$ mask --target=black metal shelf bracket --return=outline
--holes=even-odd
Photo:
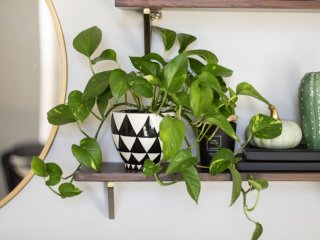
[[[143,11],[144,30],[144,48],[145,54],[147,54],[151,52],[151,47],[152,31],[151,27],[152,25],[152,21],[154,20],[158,20],[160,19],[162,15],[160,11],[158,10],[152,10],[149,8],[144,8]]]

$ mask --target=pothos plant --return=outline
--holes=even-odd
[[[51,109],[48,113],[48,121],[54,125],[62,125],[72,123],[76,123],[84,137],[79,144],[73,144],[71,148],[73,154],[79,165],[73,173],[65,177],[60,166],[52,162],[45,163],[37,157],[33,157],[32,166],[33,172],[37,175],[44,178],[46,185],[55,193],[63,198],[75,196],[83,192],[73,184],[76,171],[83,166],[100,172],[103,158],[100,145],[98,141],[100,130],[113,110],[122,107],[158,114],[163,117],[160,124],[160,138],[163,144],[163,158],[158,164],[146,159],[144,163],[143,171],[146,176],[154,176],[157,182],[164,186],[173,184],[184,179],[189,196],[197,203],[201,187],[199,175],[197,171],[199,156],[193,156],[192,149],[206,137],[209,141],[213,138],[218,129],[222,129],[225,133],[236,141],[240,143],[240,139],[228,121],[235,115],[236,103],[240,95],[250,96],[272,106],[253,86],[245,82],[238,84],[235,91],[226,85],[224,77],[230,77],[233,71],[218,64],[218,58],[210,51],[201,49],[195,50],[186,50],[196,40],[194,36],[182,33],[178,34],[171,30],[158,27],[154,27],[154,31],[160,34],[164,45],[164,57],[154,52],[140,57],[129,57],[135,70],[127,71],[123,69],[118,61],[116,52],[111,49],[103,50],[100,55],[93,56],[101,41],[103,35],[98,27],[91,27],[78,34],[73,41],[74,48],[88,59],[92,75],[83,91],[76,90],[69,93],[67,102]],[[258,239],[262,233],[262,225],[249,217],[248,212],[252,211],[258,202],[260,191],[268,188],[268,182],[263,179],[254,179],[251,174],[248,178],[248,190],[242,184],[243,179],[236,166],[237,162],[241,160],[238,156],[253,136],[267,139],[276,137],[280,135],[282,126],[280,121],[261,113],[252,117],[248,126],[250,133],[249,138],[237,151],[221,148],[213,157],[208,170],[213,177],[228,170],[231,174],[233,185],[230,206],[234,204],[242,193],[243,199],[243,207],[246,217],[256,225],[252,239]],[[89,116],[95,117],[99,122],[95,133],[84,132],[82,125]],[[113,61],[115,67],[101,72],[95,72],[95,65],[102,61]],[[248,194],[255,191],[259,194],[253,207],[249,207],[246,200]],[[177,55],[167,61],[166,56],[177,41],[180,47]],[[167,174],[172,176],[172,182],[162,182],[158,174]],[[190,141],[185,133],[189,128],[194,134],[194,140]],[[206,134],[214,125],[216,129],[210,137]],[[167,112],[174,113],[166,116]]]

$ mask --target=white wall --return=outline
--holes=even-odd
[[[229,209],[231,185],[229,182],[203,183],[198,207],[189,198],[182,183],[165,189],[153,183],[116,183],[116,220],[109,220],[106,216],[106,199],[103,183],[78,183],[85,192],[77,198],[64,200],[59,199],[48,190],[39,178],[33,178],[24,190],[0,211],[0,237],[7,240],[38,239],[97,239],[119,240],[130,239],[153,240],[168,239],[210,239],[229,240],[233,239],[246,240],[250,239],[253,227],[244,217],[240,201]],[[234,83],[242,81],[253,83],[277,106],[282,118],[297,119],[297,105],[296,98],[299,81],[305,72],[318,70],[320,61],[320,14],[310,13],[238,11],[163,11],[163,19],[158,24],[175,30],[195,34],[199,39],[197,46],[212,50],[220,57],[221,63],[233,69],[235,73],[230,82]],[[139,13],[115,9],[113,1],[99,0],[85,1],[55,0],[65,34],[69,60],[69,91],[76,88],[82,90],[90,73],[86,60],[72,49],[72,39],[80,30],[97,24],[104,32],[103,46],[118,50],[119,58],[123,66],[129,69],[128,55],[138,55],[143,53],[142,21]],[[319,221],[320,205],[320,184],[315,182],[271,182],[269,190],[262,193],[261,203],[252,216],[263,222],[265,233],[261,239],[294,240],[306,239],[311,240],[320,239]],[[53,160],[63,165],[69,174],[76,165],[69,149],[71,144],[79,141],[81,137],[73,126],[66,126],[61,128],[47,160]],[[250,114],[259,111],[265,111],[265,106],[254,101],[241,100],[240,106],[239,133],[242,133]],[[109,161],[120,161],[112,144],[109,129],[105,131],[102,141],[105,157]],[[155,44],[153,49],[159,49],[159,44]],[[90,132],[94,127],[87,127]]]

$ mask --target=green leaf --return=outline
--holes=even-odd
[[[102,32],[101,31],[98,27],[95,26],[90,28],[83,31],[77,35],[73,41],[73,45],[76,50],[81,53],[88,57],[92,55],[99,45],[101,41],[102,36]]]
[[[45,165],[47,174],[50,176],[62,176],[63,173],[61,168],[60,167],[60,166],[55,163],[46,163]]]
[[[67,104],[61,104],[57,106],[48,111],[47,116],[48,121],[50,124],[57,125],[62,125],[74,122],[76,122],[76,120]]]
[[[187,34],[181,33],[177,35],[177,36],[179,43],[180,47],[179,52],[179,54],[185,51],[188,46],[193,42],[196,41],[197,38],[194,36]]]
[[[74,197],[75,196],[80,194],[81,192],[82,194],[82,190],[81,190],[73,185],[72,183],[64,183],[59,186],[59,192],[62,198]]]
[[[254,137],[265,139],[271,139],[277,137],[281,134],[282,130],[282,125],[281,121],[268,116],[261,114],[259,114],[252,117],[249,124],[249,130]]]
[[[236,103],[238,99],[237,95],[236,94],[233,90],[234,89],[228,88],[230,99],[233,98],[233,100],[229,101],[232,103]]]
[[[163,59],[163,57],[156,53],[150,53],[146,55],[142,58],[149,60],[154,60],[160,63],[161,63],[162,66],[164,66],[168,63]]]
[[[103,116],[105,115],[105,112],[108,106],[109,101],[112,97],[111,89],[108,87],[106,91],[101,95],[98,96],[97,101],[97,106],[99,111],[102,117]]]
[[[259,180],[254,179],[252,175],[250,175],[250,177],[248,179],[248,183],[251,188],[254,189],[259,190],[257,191],[263,190],[268,188],[268,181],[264,179],[257,179]]]
[[[192,157],[192,153],[190,149],[183,149],[185,150],[180,150],[170,161],[170,162],[166,171],[167,174],[175,173],[183,171],[188,168],[195,165],[196,164],[198,160],[196,157]]]
[[[147,176],[154,176],[154,175],[162,170],[162,167],[161,166],[156,164],[152,161],[148,159],[144,161],[143,170],[144,175]]]
[[[228,88],[229,89],[226,84],[226,83],[222,77],[216,76],[218,77],[216,77],[219,82],[221,90],[225,93],[228,92]],[[235,96],[235,93],[234,94]]]
[[[187,76],[188,66],[188,62],[186,57],[182,54],[183,55],[179,55],[169,62],[163,69],[163,76],[164,86],[169,93],[174,93],[179,92],[185,81]]]
[[[152,86],[148,81],[141,77],[136,77],[130,82],[131,88],[134,94],[136,94],[136,95],[148,98],[151,98],[153,95],[153,90]]]
[[[119,69],[115,69],[117,70],[113,70],[110,76],[109,82],[112,94],[115,99],[116,102],[118,102],[121,96],[122,96],[129,90],[129,86],[127,82],[126,75],[126,74],[123,70]]]
[[[216,76],[224,77],[228,77],[232,76],[233,72],[233,71],[229,69],[224,67],[217,64],[208,64],[201,70],[203,71],[207,71]]]
[[[159,64],[151,61],[151,60],[146,59],[143,57],[130,57],[131,62],[133,66],[141,72],[146,75],[152,75],[157,76],[160,68]]]
[[[164,47],[166,51],[170,50],[173,46],[175,42],[176,37],[176,33],[173,31],[168,29],[157,27],[153,27],[153,29],[157,30],[160,34],[161,37],[163,41]]]
[[[73,91],[69,94],[68,99],[68,101],[69,107],[74,117],[78,120],[82,122],[89,116],[91,111],[93,108],[95,103],[95,99],[93,99],[85,100],[82,93],[79,91]]]
[[[191,69],[194,73],[199,74],[201,73],[202,69],[204,66],[205,65],[198,60],[193,58],[188,58],[190,66]]]
[[[199,81],[197,80],[192,83],[190,89],[190,106],[195,116],[198,117],[202,114],[205,113],[211,104],[213,100],[213,92],[211,88],[201,85]]]
[[[263,190],[267,189],[269,185],[267,180],[265,179],[258,179],[254,181],[259,184],[261,186],[261,190]]]
[[[31,164],[31,168],[34,174],[41,177],[45,177],[47,176],[46,171],[46,167],[44,161],[38,157],[33,157],[32,160]]]
[[[234,157],[234,153],[229,149],[225,148],[220,148],[214,155],[210,164],[210,169],[209,167],[210,174],[214,176],[225,171],[226,170],[233,164]]]
[[[111,72],[112,71],[105,71],[96,74],[92,76],[90,80],[88,82],[84,91],[83,96],[84,99],[87,100],[94,98],[104,93],[107,88],[109,84],[109,80]]]
[[[185,52],[185,53],[188,57],[191,56],[198,56],[205,60],[207,63],[208,64],[216,64],[218,63],[218,59],[215,54],[207,50],[203,50],[199,49],[201,50],[190,50]]]
[[[222,129],[226,134],[235,140],[239,142],[240,142],[240,140],[238,136],[232,126],[227,120],[226,117],[219,113],[211,113],[205,115],[203,121],[202,119],[203,124],[206,124],[215,125]]]
[[[112,49],[107,49],[105,50],[101,53],[99,57],[94,58],[91,62],[93,64],[95,64],[100,61],[109,60],[116,62],[117,62],[117,56],[116,52]]]
[[[229,169],[231,173],[233,183],[232,192],[232,197],[230,206],[232,206],[236,201],[240,195],[242,186],[242,179],[241,175],[235,167],[234,165],[233,165],[229,167]]]
[[[46,185],[49,186],[53,186],[58,184],[59,182],[60,184],[61,178],[63,173],[61,168],[60,167],[60,166],[55,163],[46,163],[46,172],[49,176],[49,178],[46,182]]]
[[[81,140],[80,145],[80,146],[73,144],[72,147],[72,152],[75,157],[79,162],[85,166],[94,170],[100,170],[102,165],[102,155],[99,143],[93,138],[85,138]]]
[[[61,176],[49,176],[49,178],[50,179],[46,180],[45,184],[48,186],[54,186],[60,183],[61,179]]]
[[[255,230],[253,233],[252,238],[252,240],[258,240],[262,234],[263,232],[263,228],[261,224],[257,222],[254,224],[256,225]]]
[[[196,168],[192,166],[192,167],[186,169],[181,172],[181,174],[186,184],[187,190],[191,198],[197,203],[198,203],[198,199],[200,194],[201,187],[200,178],[198,172]]]
[[[198,77],[199,84],[200,84],[202,88],[204,88],[211,87],[216,94],[217,92],[218,96],[219,96],[217,100],[219,100],[219,97],[220,97],[224,104],[225,102],[226,106],[228,103],[228,99],[227,97],[221,89],[219,80],[212,74],[209,72],[202,72]]]
[[[161,120],[160,127],[160,138],[163,144],[163,151],[164,159],[168,160],[169,159],[173,157],[177,153],[181,146],[185,135],[185,127],[182,121],[178,119],[170,117],[165,117]]]
[[[269,101],[266,100],[253,86],[246,82],[241,82],[243,83],[238,84],[236,88],[236,94],[239,95],[244,95],[253,97],[267,104],[268,105],[270,105]]]
[[[143,76],[143,78],[147,80],[151,85],[160,86],[161,88],[162,84],[159,78],[152,75],[146,75],[148,76]]]
[[[179,92],[175,94],[177,95],[176,96],[179,102],[179,105],[181,105],[187,108],[190,108],[190,95],[188,93],[184,92]]]

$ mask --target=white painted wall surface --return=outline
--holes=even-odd
[[[24,190],[0,211],[0,238],[4,240],[41,239],[51,240],[66,239],[124,240],[129,239],[145,240],[176,239],[192,240],[196,239],[239,240],[249,240],[254,227],[244,218],[240,201],[231,208],[228,207],[231,193],[231,182],[210,183],[203,183],[198,207],[189,198],[182,183],[165,189],[153,183],[115,183],[116,220],[109,220],[106,215],[107,207],[103,183],[78,183],[85,192],[77,198],[64,200],[59,199],[48,190],[40,178],[33,178]],[[320,65],[320,15],[314,13],[236,11],[165,11],[159,25],[198,36],[199,40],[195,47],[200,46],[211,50],[219,56],[221,63],[233,69],[235,73],[230,82],[234,83],[244,81],[254,83],[278,108],[283,118],[297,119],[297,103],[296,98],[299,81],[305,72],[318,70]],[[138,55],[143,52],[142,23],[139,13],[114,8],[114,1],[98,0],[86,1],[54,0],[62,23],[67,45],[69,68],[69,91],[76,88],[82,90],[90,73],[86,60],[72,49],[72,39],[80,30],[95,25],[101,27],[104,33],[103,47],[118,50],[119,60],[126,69],[130,69],[127,55]],[[265,230],[262,240],[320,240],[319,216],[320,212],[320,184],[315,182],[271,182],[269,190],[262,193],[260,205],[252,216],[263,223]],[[74,126],[62,126],[46,161],[55,161],[62,165],[68,174],[76,166],[69,147],[72,143],[77,143],[81,137]],[[263,104],[241,99],[240,106],[239,133],[242,133],[250,114],[260,111],[266,112]],[[105,157],[108,161],[120,161],[111,141],[110,130],[106,130],[102,140]],[[93,131],[94,127],[87,127],[88,131]],[[157,42],[153,49],[160,48]]]

